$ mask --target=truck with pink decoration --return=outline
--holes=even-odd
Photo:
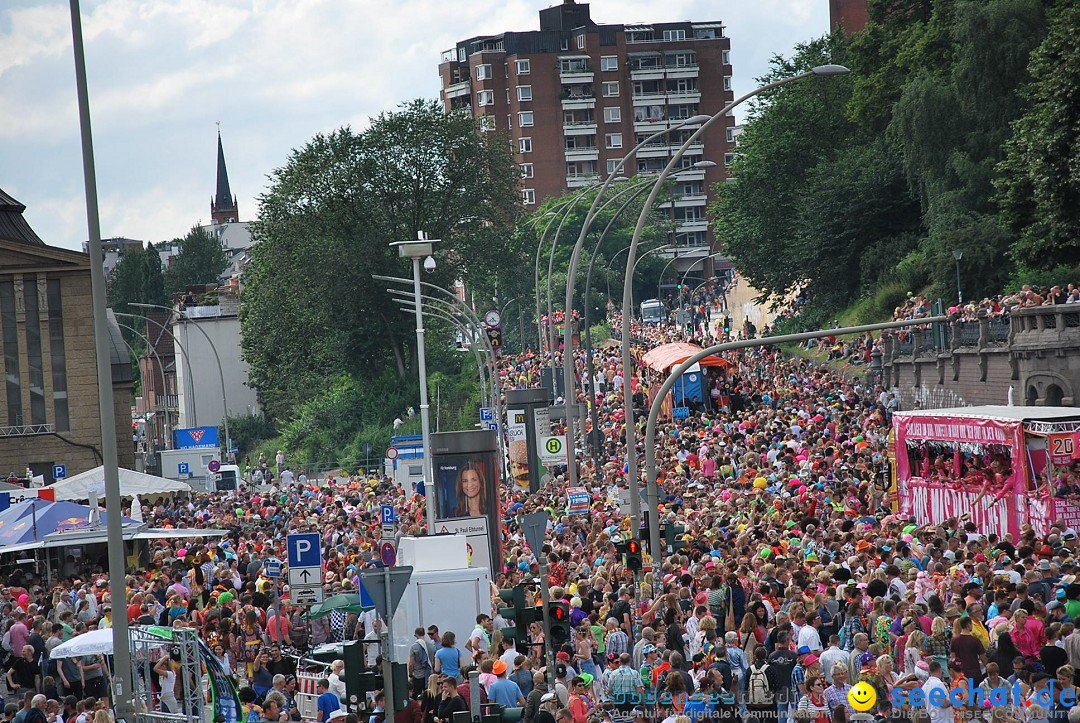
[[[973,522],[980,533],[1012,534],[1015,541],[1028,524],[1041,536],[1054,524],[1080,532],[1080,407],[977,406],[901,412],[893,414],[893,427],[897,508],[900,514],[914,516],[916,524],[940,524],[953,517]]]

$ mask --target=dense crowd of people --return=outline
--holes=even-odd
[[[627,475],[624,424],[635,424],[642,466],[645,411],[663,376],[637,363],[646,349],[672,339],[707,343],[724,336],[709,289],[695,303],[694,324],[632,327],[634,367],[623,371],[617,352],[597,352],[595,376],[577,398],[597,408],[603,445],[597,454],[575,449],[581,484],[591,495],[588,515],[567,515],[566,476],[556,468],[538,494],[502,486],[502,566],[492,571],[492,608],[471,631],[418,627],[408,664],[414,702],[397,716],[412,723],[448,723],[470,703],[469,671],[480,671],[481,699],[523,709],[524,723],[593,723],[655,717],[668,723],[728,719],[845,723],[855,711],[847,692],[864,682],[877,693],[871,713],[881,722],[911,716],[937,721],[974,718],[1041,723],[1080,717],[1066,698],[1080,669],[1080,592],[1077,531],[1057,526],[1041,537],[1026,529],[1018,539],[985,534],[961,517],[922,527],[894,513],[888,489],[889,396],[769,347],[728,355],[730,367],[707,402],[684,419],[663,421],[656,452],[660,521],[684,529],[677,546],[636,577],[616,552],[616,544],[637,534],[618,503]],[[377,663],[380,621],[375,613],[337,613],[312,621],[263,565],[270,557],[285,559],[284,540],[289,532],[316,531],[323,537],[327,595],[358,590],[359,571],[378,563],[379,506],[395,505],[405,534],[424,533],[424,500],[383,479],[358,476],[312,480],[272,474],[262,459],[260,486],[252,478],[238,491],[146,505],[144,519],[155,527],[208,529],[206,538],[153,541],[120,593],[75,559],[47,584],[35,575],[10,580],[0,593],[9,721],[107,723],[109,690],[103,657],[51,658],[55,646],[126,614],[128,622],[195,629],[226,672],[237,681],[244,720],[298,720],[296,651],[354,639],[368,642],[367,663]],[[503,635],[497,589],[524,583],[534,595],[543,557],[553,597],[571,606],[572,638],[555,651],[554,671],[547,671],[541,644],[518,648]],[[530,352],[502,357],[498,369],[503,389],[538,386],[547,355]],[[344,707],[346,672],[339,661],[318,687],[318,723],[358,716]],[[187,682],[167,655],[154,664],[155,709],[178,713]],[[529,550],[518,523],[521,515],[545,509],[552,515],[544,550]],[[961,688],[961,704],[912,705],[911,692]],[[994,708],[975,702],[974,691],[1007,688],[1006,699]],[[623,414],[622,388],[632,386],[635,412],[629,421]],[[578,378],[587,378],[584,355],[575,358]],[[544,642],[537,624],[529,629],[531,643]],[[374,723],[383,719],[381,697],[375,699]]]

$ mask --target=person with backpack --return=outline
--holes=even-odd
[[[775,672],[767,661],[767,651],[763,646],[759,646],[754,649],[754,660],[748,667],[746,695],[747,723],[767,723],[773,720],[777,712],[777,682]]]
[[[428,679],[433,673],[430,650],[427,641],[426,633],[424,627],[417,627],[414,633],[416,639],[411,647],[408,662],[408,668],[412,685],[412,696],[418,698],[422,695],[427,686]]]

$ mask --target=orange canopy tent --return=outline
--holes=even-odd
[[[665,372],[683,362],[698,352],[702,351],[701,347],[687,343],[667,343],[654,348],[645,354],[642,359],[646,366],[658,372]],[[700,360],[699,364],[704,367],[721,367],[726,370],[731,368],[731,364],[719,356],[709,355]]]

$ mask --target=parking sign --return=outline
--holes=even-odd
[[[53,466],[53,478],[57,480],[63,479],[67,477],[66,469],[66,465],[58,464]]]

